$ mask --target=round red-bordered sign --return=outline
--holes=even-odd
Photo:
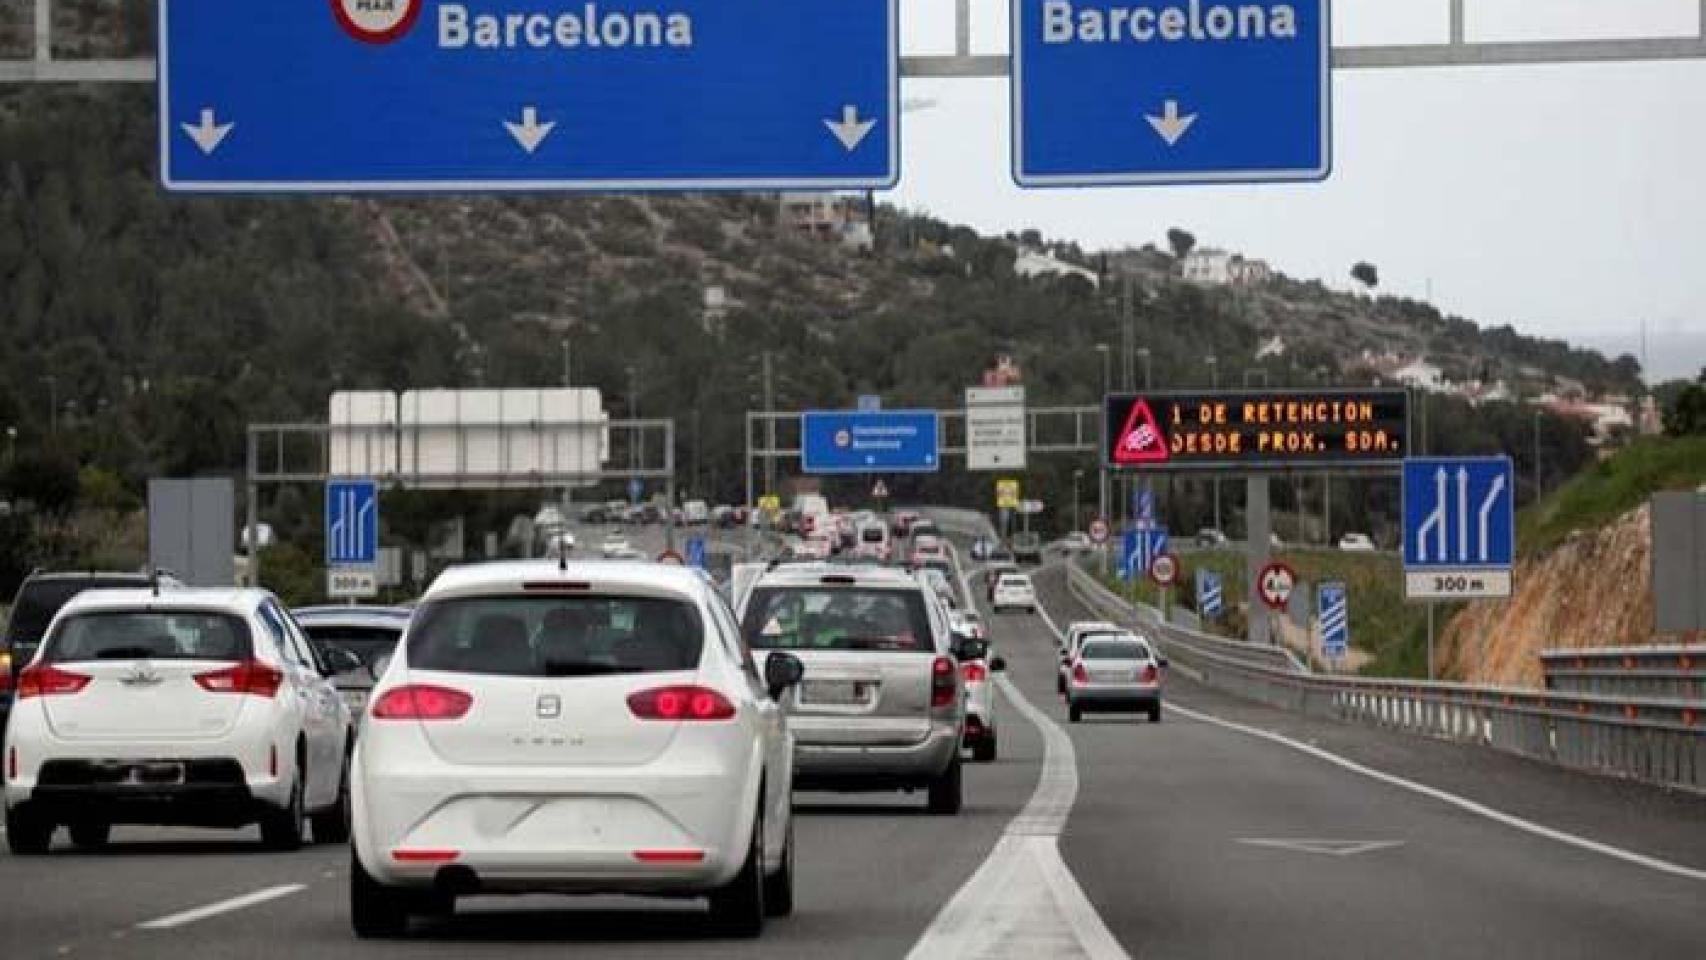
[[[1296,572],[1285,563],[1276,561],[1269,564],[1260,571],[1257,583],[1259,596],[1264,604],[1274,611],[1284,612],[1297,582]]]
[[[685,558],[679,553],[673,550],[664,550],[657,558],[657,563],[669,565],[685,566]]]
[[[1159,586],[1165,588],[1173,586],[1177,581],[1179,569],[1179,562],[1175,556],[1169,553],[1164,553],[1155,557],[1151,564],[1149,574],[1152,580]]]
[[[413,28],[422,11],[424,0],[390,0],[389,4],[381,0],[329,0],[334,15],[342,29],[354,39],[369,44],[387,44],[401,38]]]

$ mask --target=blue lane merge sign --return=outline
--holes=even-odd
[[[936,472],[939,468],[938,419],[936,411],[904,411],[870,412],[806,412],[802,419],[802,468],[808,474],[847,473]]]
[[[1403,557],[1406,574],[1406,596],[1412,599],[1441,599],[1509,596],[1515,549],[1515,480],[1513,464],[1509,457],[1471,457],[1463,458],[1416,458],[1405,460],[1403,476]]]
[[[1013,173],[1020,186],[1060,186],[1321,180],[1331,171],[1329,0],[1011,0]]]
[[[661,0],[645,4],[599,0],[304,0],[232,4],[229,0],[160,0],[159,71],[161,178],[167,189],[197,192],[284,192],[886,188],[898,181],[898,53],[896,0]]]
[[[379,509],[377,483],[370,480],[329,481],[326,488],[325,532],[326,562],[329,567],[373,565],[377,563],[378,550]]]

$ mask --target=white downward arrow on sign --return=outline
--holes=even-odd
[[[529,106],[523,109],[523,121],[519,124],[508,121],[503,122],[505,127],[523,149],[529,154],[534,153],[543,141],[549,136],[556,126],[555,122],[539,123],[537,107]]]
[[[849,153],[855,150],[876,124],[876,119],[859,120],[857,106],[850,104],[843,107],[842,117],[839,122],[829,119],[823,120],[826,126]]]
[[[216,124],[215,119],[215,111],[210,108],[203,108],[200,113],[200,126],[186,123],[181,124],[182,129],[194,141],[204,154],[211,155],[235,127],[235,123]]]
[[[1162,116],[1146,115],[1146,120],[1169,146],[1173,146],[1184,137],[1197,119],[1197,114],[1180,115],[1178,102],[1174,100],[1166,100]]]

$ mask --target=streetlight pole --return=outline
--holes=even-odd
[[[1221,491],[1218,473],[1213,478],[1213,517],[1214,529],[1218,532],[1223,532],[1221,506]],[[1211,377],[1211,388],[1217,392],[1219,388],[1218,379],[1218,358],[1211,354],[1206,359]]]
[[[1079,494],[1080,482],[1083,476],[1082,469],[1073,471],[1073,498],[1072,503],[1073,531],[1083,530],[1080,520],[1080,498]]]
[[[637,368],[633,365],[627,365],[626,370],[628,382],[628,412],[631,419],[637,421],[639,417],[637,402]],[[642,433],[641,428],[636,425],[633,429],[632,436],[629,447],[630,457],[630,470],[637,472],[639,468],[639,450]]]
[[[766,430],[765,477],[765,496],[776,496],[775,463],[776,436],[773,367],[773,357],[771,351],[763,351],[762,356],[763,396]]]
[[[1099,343],[1094,346],[1101,355],[1103,376],[1102,381],[1102,435],[1105,443],[1109,432],[1106,420],[1106,398],[1111,392],[1111,351],[1108,344]],[[1109,513],[1109,479],[1106,464],[1102,462],[1098,468],[1099,475],[1098,498],[1098,516],[1106,523],[1110,522]]]

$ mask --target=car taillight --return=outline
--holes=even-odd
[[[961,666],[962,678],[969,683],[980,683],[985,681],[987,677],[987,669],[984,664],[976,662],[969,662]]]
[[[949,657],[937,657],[933,664],[932,671],[932,683],[931,704],[933,708],[949,707],[954,704],[957,691],[954,663]]]
[[[1153,683],[1157,681],[1158,674],[1157,667],[1153,664],[1144,666],[1140,673],[1140,682],[1145,683]]]
[[[199,686],[212,693],[245,694],[268,698],[276,694],[283,681],[283,672],[271,666],[254,660],[242,662],[230,667],[195,675],[194,679]]]
[[[637,719],[672,721],[719,721],[734,718],[736,711],[734,705],[719,692],[704,687],[689,685],[680,685],[637,692],[626,698],[630,709]]]
[[[1074,682],[1081,685],[1090,683],[1088,673],[1085,667],[1081,662],[1073,666],[1072,673],[1072,677]]]
[[[91,677],[63,670],[47,665],[38,665],[26,669],[19,675],[16,696],[20,700],[41,696],[71,695],[78,693],[90,683]]]
[[[12,689],[13,684],[11,655],[8,651],[0,650],[0,693]]]
[[[431,721],[458,720],[465,716],[471,708],[473,699],[471,695],[455,689],[430,685],[406,685],[389,690],[373,703],[370,714],[374,720],[412,720]]]

